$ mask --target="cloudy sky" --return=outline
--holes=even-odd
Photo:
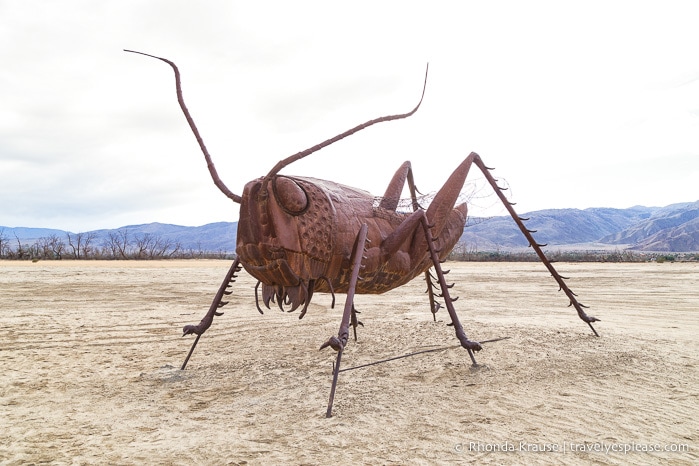
[[[491,1],[292,1],[63,1],[0,0],[0,225],[60,228],[76,232],[156,221],[184,225],[238,220],[238,208],[214,187],[195,141],[176,103],[172,70],[162,62],[121,51],[133,49],[169,58],[180,66],[185,99],[224,181],[237,194],[247,181],[265,174],[278,161],[366,120],[411,109],[419,97],[426,62],[431,64],[423,107],[410,119],[374,126],[286,168],[283,173],[330,179],[381,194],[399,164],[411,159],[418,188],[424,192],[436,191],[462,159],[475,150],[510,188],[509,194],[520,212],[550,208],[657,206],[699,200],[699,7],[696,2],[592,1],[579,2]],[[474,171],[471,197],[473,214],[504,215],[495,198],[479,182]]]

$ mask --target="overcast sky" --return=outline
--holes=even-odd
[[[699,200],[699,7],[696,2],[582,1],[333,2],[329,1],[63,1],[0,0],[0,225],[59,228],[75,232],[153,222],[193,225],[238,220],[238,207],[215,189],[196,143],[177,104],[172,70],[162,62],[121,51],[128,48],[172,59],[181,69],[185,99],[225,183],[238,194],[246,182],[267,173],[276,162],[371,118],[410,110],[419,99],[426,62],[431,64],[423,107],[410,119],[376,125],[288,167],[282,173],[330,179],[380,194],[401,162],[411,159],[417,185],[422,192],[436,191],[462,159],[475,150],[507,185],[520,213],[547,208],[658,206]],[[506,215],[493,196],[479,184],[470,185],[474,215]]]

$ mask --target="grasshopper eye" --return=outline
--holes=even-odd
[[[306,192],[293,180],[289,178],[281,176],[274,177],[273,188],[275,197],[282,209],[291,215],[298,215],[304,212],[308,206],[308,198]]]

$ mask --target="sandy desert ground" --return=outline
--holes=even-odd
[[[224,314],[202,338],[185,372],[178,370],[194,338],[181,338],[182,325],[200,321],[230,265],[227,261],[188,261],[146,262],[0,262],[0,464],[463,464],[477,461],[484,464],[699,464],[699,263],[557,264],[591,314],[600,318],[598,339],[576,315],[541,263],[448,263],[457,310],[470,337],[479,340],[510,338],[485,344],[474,369],[464,349],[458,348],[446,312],[440,310],[436,324],[427,308],[424,281],[416,280],[401,289],[379,296],[357,296],[356,303],[365,326],[343,354],[343,368],[426,349],[445,349],[341,373],[332,419],[325,419],[334,350],[317,351],[321,343],[337,332],[345,295],[331,311],[329,295],[316,295],[305,319],[273,309],[260,316],[254,306],[253,280],[242,272]]]

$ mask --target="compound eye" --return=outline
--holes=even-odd
[[[306,192],[293,180],[289,178],[281,176],[276,176],[273,182],[273,189],[277,201],[283,210],[292,215],[298,215],[304,212],[308,206],[308,198]]]

